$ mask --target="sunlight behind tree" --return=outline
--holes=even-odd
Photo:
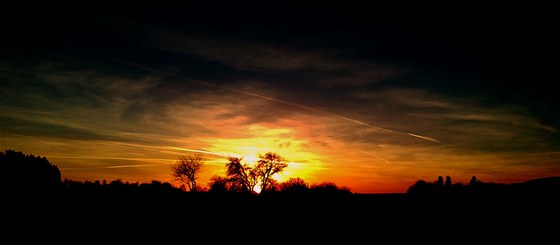
[[[260,188],[262,192],[266,191],[273,187],[274,182],[275,182],[272,176],[277,173],[282,172],[284,168],[288,167],[287,161],[282,157],[278,153],[268,152],[263,155],[259,155],[259,159],[255,167],[260,184],[261,188]]]
[[[278,182],[272,177],[276,174],[282,172],[284,168],[288,166],[287,161],[277,153],[269,152],[263,155],[259,155],[258,160],[252,164],[248,163],[241,158],[233,157],[229,157],[229,161],[226,165],[226,177],[230,184],[230,189],[237,191],[243,191],[259,193],[266,191],[272,190],[276,187]]]

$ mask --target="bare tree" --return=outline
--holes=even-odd
[[[181,182],[185,184],[189,187],[190,191],[193,192],[197,191],[197,185],[196,181],[200,172],[204,165],[206,160],[201,154],[196,154],[192,155],[180,155],[179,160],[175,163],[171,165],[173,175],[176,179],[176,180]]]
[[[272,152],[268,152],[263,155],[259,155],[260,161],[259,159],[254,169],[261,186],[261,192],[264,192],[272,188],[274,184],[274,180],[272,178],[273,175],[282,171],[286,167],[288,166],[285,159],[278,154]]]

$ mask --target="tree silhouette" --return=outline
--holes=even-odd
[[[433,190],[434,183],[430,183],[424,180],[417,180],[416,183],[410,186],[409,187],[407,191],[408,194],[423,194],[434,191]]]
[[[0,152],[0,164],[3,169],[3,175],[0,179],[0,186],[8,191],[35,192],[51,192],[59,189],[61,185],[61,173],[58,167],[50,163],[45,157],[35,156],[31,154],[26,155],[21,152],[17,152],[13,150],[7,150],[4,152]]]
[[[172,173],[176,180],[181,182],[185,184],[189,187],[190,191],[193,192],[197,191],[197,185],[196,181],[199,173],[203,167],[206,160],[201,154],[197,154],[193,155],[188,155],[190,156],[180,155],[179,160],[175,163],[171,165]]]
[[[344,194],[350,194],[351,192],[350,188],[349,188],[345,186],[339,187],[336,183],[326,181],[328,182],[324,182],[317,184],[315,184],[311,185],[310,190],[312,193],[323,194],[337,194],[335,193]]]
[[[277,190],[278,184],[272,177],[273,175],[282,171],[287,165],[286,160],[278,154],[270,152],[268,152],[263,155],[259,155],[260,158],[254,166],[242,163],[243,158],[232,157],[228,158],[229,161],[226,165],[226,174],[229,185],[228,187],[230,191],[245,192],[243,191],[251,192],[255,191],[255,188],[258,184],[260,188],[260,192]]]
[[[260,183],[261,189],[261,193],[271,189],[274,185],[272,177],[275,174],[281,172],[284,168],[288,166],[285,159],[276,153],[268,152],[263,155],[259,155],[260,161],[259,159],[255,167],[255,170]]]
[[[242,158],[231,157],[227,159],[230,161],[226,165],[227,170],[226,171],[227,178],[230,183],[230,190],[235,191],[243,192],[245,191],[249,192],[253,192],[258,180],[257,171],[253,168],[246,164],[241,163]]]
[[[221,176],[215,175],[213,176],[212,176],[209,183],[208,184],[209,189],[208,192],[219,193],[226,193],[224,192],[230,191],[230,183],[227,178]]]
[[[291,178],[286,181],[279,184],[279,187],[280,191],[290,193],[301,193],[305,192],[309,190],[309,184],[307,183],[302,179],[298,177],[296,178]]]
[[[469,183],[469,186],[472,188],[476,187],[476,185],[478,182],[476,176],[472,176],[472,177]]]
[[[120,179],[116,179],[107,184],[107,180],[103,180],[103,184],[97,180],[93,182],[87,180],[83,182],[75,181],[66,179],[62,182],[62,186],[67,193],[71,193],[78,194],[82,193],[93,194],[116,194],[139,193],[151,194],[168,193],[179,193],[183,191],[180,188],[174,187],[170,183],[157,180],[153,180],[150,182],[143,183],[135,182],[124,182]]]
[[[444,181],[442,176],[438,176],[438,178],[436,182],[435,183],[436,188],[442,188],[444,184]]]
[[[448,175],[446,176],[445,185],[448,189],[449,188],[452,186],[452,181],[450,176]]]

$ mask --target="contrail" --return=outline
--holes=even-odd
[[[157,165],[148,165],[142,164],[139,164],[135,165],[118,165],[112,166],[100,167],[103,168],[109,169],[124,168],[131,168],[144,167],[148,167],[159,166]]]
[[[60,159],[60,158],[69,159],[88,159],[101,160],[105,160],[109,159],[112,160],[121,160],[140,161],[154,161],[152,162],[166,161],[170,159],[156,158],[139,158],[119,157],[113,157],[93,156],[63,156],[55,155],[53,156],[49,156],[49,158]]]
[[[175,77],[193,82],[201,85],[218,88],[224,90],[240,94],[254,97],[278,103],[296,107],[313,112],[321,114],[327,114],[343,120],[382,131],[390,133],[396,133],[409,136],[428,141],[436,143],[442,143],[434,138],[411,133],[406,133],[393,130],[387,129],[363,122],[359,120],[347,117],[331,112],[321,110],[299,104],[281,100],[271,97],[258,94],[251,92],[230,88],[220,85],[208,82],[197,80],[193,80],[179,75],[175,75]],[[123,61],[116,61],[122,63],[144,69],[152,72],[158,70],[141,65],[139,65]]]
[[[226,90],[241,94],[255,97],[274,102],[292,106],[296,107],[321,114],[327,114],[346,121],[354,123],[381,131],[391,133],[397,133],[402,134],[432,142],[437,143],[441,143],[441,142],[431,137],[410,133],[406,133],[392,130],[383,128],[355,119],[347,117],[331,112],[319,110],[314,108],[286,101],[280,100],[270,97],[257,94],[251,92],[243,91],[239,90],[216,85],[217,84],[212,84],[212,85],[220,88]],[[197,81],[197,82],[202,84],[207,85],[208,83]]]
[[[367,123],[363,122],[359,120],[347,117],[331,112],[319,110],[311,107],[306,106],[291,102],[280,100],[275,98],[262,95],[250,92],[226,87],[211,83],[195,80],[190,80],[196,83],[198,83],[202,85],[216,87],[228,91],[244,95],[255,97],[274,102],[287,105],[297,107],[306,110],[321,114],[327,114],[343,120],[357,124],[375,129],[381,131],[391,133],[396,133],[406,135],[424,140],[429,141],[436,143],[441,143],[441,142],[431,137],[410,133],[406,133],[383,128]]]
[[[392,164],[387,160],[374,154],[368,152],[357,148],[355,149],[363,153],[374,157],[385,162],[390,165]]]
[[[66,171],[84,170],[99,169],[109,169],[128,168],[132,168],[151,167],[156,167],[161,165],[138,164],[134,165],[120,165],[108,166],[92,167],[72,168],[61,168],[61,170]]]
[[[342,119],[351,122],[361,125],[369,127],[382,131],[392,133],[401,133],[396,131],[383,128],[372,125],[358,120],[350,118],[337,114],[330,112],[324,112],[340,119]]]
[[[176,150],[191,152],[201,153],[206,154],[220,156],[225,157],[229,157],[232,155],[230,155],[219,153],[208,151],[202,150],[190,149],[186,148],[174,147],[170,146],[169,148]]]
[[[176,147],[168,147],[175,150],[177,150],[189,152],[193,152],[206,154],[218,156],[230,158],[228,157],[243,158],[245,157],[237,154],[228,154],[213,152],[209,151],[192,149]]]
[[[410,133],[406,133],[383,128],[367,123],[363,122],[359,120],[347,117],[331,112],[319,110],[311,107],[306,106],[291,102],[285,101],[270,97],[250,92],[226,87],[211,83],[196,80],[192,81],[202,85],[216,87],[228,91],[244,95],[255,97],[274,102],[287,105],[297,107],[306,110],[321,114],[327,114],[346,121],[354,123],[381,131],[391,133],[396,133],[406,135],[424,140],[429,141],[436,143],[441,143],[441,142],[431,137]]]
[[[425,136],[423,136],[411,133],[407,133],[407,135],[408,135],[422,139],[433,142],[437,143],[441,143],[441,142],[433,138]]]

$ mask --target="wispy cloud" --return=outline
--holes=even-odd
[[[333,65],[324,62],[321,56],[311,52],[292,49],[288,47],[280,47],[258,42],[235,40],[227,40],[208,37],[179,36],[168,32],[162,35],[167,38],[162,39],[159,32],[157,40],[163,41],[162,45],[162,49],[196,56],[203,59],[216,62],[221,62],[239,69],[245,69],[290,70],[294,70],[308,68],[314,68],[323,69]]]
[[[178,35],[170,33],[159,33],[157,37],[162,49],[170,52],[193,56],[207,61],[218,62],[236,69],[247,71],[255,71],[261,73],[271,73],[278,78],[289,72],[289,77],[307,81],[324,88],[336,86],[358,86],[376,83],[401,76],[408,71],[405,67],[394,64],[368,61],[352,58],[341,50],[323,49],[304,47],[299,48],[292,46],[245,40],[231,39],[220,39],[208,36],[201,36],[197,37]]]

